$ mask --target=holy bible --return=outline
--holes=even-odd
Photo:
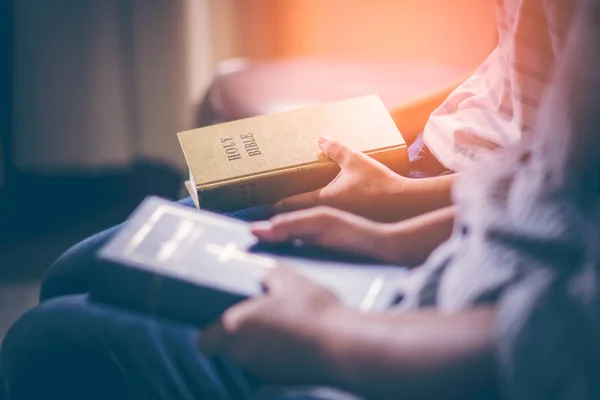
[[[366,312],[384,310],[394,303],[399,281],[406,272],[403,268],[385,265],[369,260],[291,243],[274,246],[262,246],[251,233],[247,223],[210,212],[184,206],[155,197],[148,197],[134,212],[121,231],[98,252],[99,259],[104,261],[93,269],[91,297],[93,301],[164,319],[200,327],[216,320],[226,309],[240,301],[263,294],[262,277],[269,270],[284,265],[327,287],[347,305]]]
[[[364,96],[356,98],[229,122],[179,133],[178,138],[189,168],[189,179],[186,183],[186,187],[198,208],[221,212],[227,212],[273,204],[285,197],[318,189],[330,183],[339,172],[340,167],[322,154],[318,146],[319,137],[328,136],[370,156],[397,173],[406,171],[408,164],[407,145],[379,96]]]

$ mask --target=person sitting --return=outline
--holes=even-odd
[[[424,264],[410,273],[403,304],[386,312],[366,314],[344,307],[329,291],[281,266],[265,277],[266,294],[232,306],[215,324],[198,333],[196,329],[94,305],[82,294],[49,299],[23,316],[10,331],[2,349],[0,364],[10,400],[47,397],[54,398],[260,399],[353,398],[482,398],[496,395],[509,399],[594,399],[600,396],[597,380],[600,357],[597,339],[600,328],[600,245],[600,68],[600,0],[582,0],[564,52],[527,141],[491,155],[457,179],[453,197],[458,212],[450,238],[433,252]],[[285,214],[252,225],[253,232],[262,241],[277,242],[299,237],[326,247],[351,247],[359,237],[367,241],[383,225],[334,208],[315,208]]]

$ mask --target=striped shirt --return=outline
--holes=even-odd
[[[401,307],[406,310],[432,306],[443,313],[452,313],[478,306],[494,305],[497,311],[496,330],[496,350],[499,385],[504,398],[515,400],[585,400],[600,399],[600,0],[569,0],[581,8],[570,26],[568,40],[549,83],[530,135],[514,146],[496,152],[458,177],[453,192],[457,215],[451,238],[432,253],[424,265],[411,271],[405,285],[405,299]]]
[[[519,142],[530,130],[558,53],[563,46],[567,30],[573,11],[574,0],[496,0],[497,27],[499,40],[497,46],[475,73],[451,94],[448,98],[431,116],[424,130],[424,141],[431,151],[444,166],[453,171],[463,171],[495,149]]]

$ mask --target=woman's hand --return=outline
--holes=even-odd
[[[410,179],[397,174],[382,164],[361,152],[352,149],[340,142],[324,137],[319,140],[319,146],[322,152],[340,166],[341,170],[337,177],[325,187],[314,191],[289,197],[278,202],[274,207],[276,212],[286,212],[323,205],[333,207],[375,220],[385,222],[397,221],[450,204],[450,195],[451,177],[445,177],[425,179]]]
[[[339,165],[341,170],[337,177],[325,187],[311,192],[292,196],[282,200],[275,205],[275,212],[286,212],[323,205],[330,206],[376,220],[383,221],[392,221],[398,219],[399,204],[404,193],[409,179],[395,173],[383,165],[363,153],[356,151],[337,141],[324,137],[319,140],[319,147],[324,154]]]
[[[277,243],[299,239],[308,244],[374,258],[389,263],[405,266],[415,266],[421,264],[437,246],[449,237],[452,229],[455,212],[454,207],[449,207],[424,214],[407,220],[392,224],[374,222],[350,213],[327,207],[315,207],[315,208],[277,215],[268,221],[257,222],[251,225],[251,231],[263,242]]]
[[[353,214],[332,208],[323,206],[304,210],[277,215],[270,220],[253,223],[250,230],[261,242],[278,243],[299,239],[304,243],[344,252],[373,258],[392,263],[399,261],[391,256],[391,249],[394,245],[394,239],[395,233],[388,224],[378,223]]]

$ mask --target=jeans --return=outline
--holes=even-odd
[[[98,261],[93,255],[120,229],[119,225],[91,237],[72,247],[59,258],[50,270],[42,285],[39,305],[22,316],[10,330],[4,342],[0,356],[0,376],[3,380],[10,400],[51,398],[70,399],[217,399],[299,399],[320,397],[318,394],[289,390],[270,395],[264,394],[238,369],[224,360],[209,360],[199,352],[196,343],[201,332],[194,328],[105,307],[88,301],[91,267]],[[409,147],[409,159],[413,167],[409,176],[422,177],[442,174],[446,172],[426,150],[420,137]],[[260,207],[231,214],[239,219],[254,220],[268,217],[268,208]],[[192,206],[191,200],[185,199],[181,203]]]

